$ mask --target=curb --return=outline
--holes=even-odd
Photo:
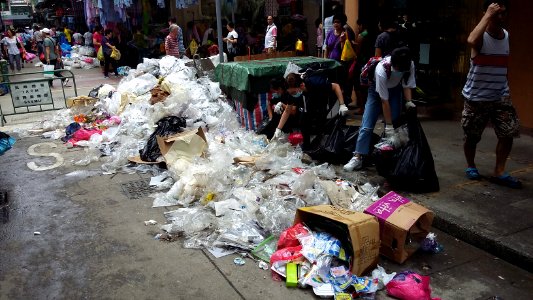
[[[452,218],[447,214],[443,212],[435,212],[435,217],[433,223],[434,227],[450,235],[487,252],[495,256],[529,272],[533,272],[533,257],[528,253],[521,252],[506,245],[501,242],[478,233],[472,229],[460,226],[460,225],[452,221]]]

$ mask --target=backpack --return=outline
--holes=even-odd
[[[366,64],[362,67],[360,77],[360,82],[361,86],[369,86],[370,82],[374,82],[375,80],[375,70],[378,64],[382,61],[382,57],[371,57]],[[384,64],[387,75],[388,80],[389,79],[391,75],[391,64],[386,62]]]

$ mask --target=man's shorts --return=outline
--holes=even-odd
[[[486,126],[489,120],[494,128],[495,133],[498,138],[514,137],[518,137],[520,128],[519,120],[515,109],[510,101],[469,101],[465,99],[461,123],[465,135],[464,138],[474,142],[479,142],[484,129]]]

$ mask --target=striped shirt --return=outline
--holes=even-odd
[[[504,38],[500,39],[493,38],[485,31],[483,37],[483,44],[481,50],[475,57],[471,58],[470,65],[470,69],[468,74],[466,83],[462,91],[462,95],[470,101],[495,101],[509,96],[509,90],[507,74],[508,72],[509,50],[509,33],[504,29]]]
[[[180,58],[180,54],[179,47],[178,39],[176,37],[172,37],[169,33],[166,38],[165,41],[165,49],[166,55],[167,55],[176,56],[174,57]]]

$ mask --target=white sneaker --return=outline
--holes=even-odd
[[[343,169],[346,171],[350,171],[359,170],[362,168],[362,161],[360,157],[355,156],[353,157],[352,157],[348,163],[344,165]]]

